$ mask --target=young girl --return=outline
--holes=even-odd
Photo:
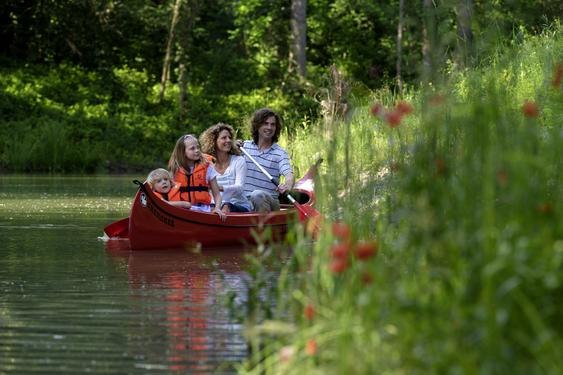
[[[216,179],[217,173],[213,167],[201,152],[197,138],[192,135],[184,135],[178,139],[175,146],[169,161],[168,166],[173,176],[174,181],[179,185],[179,193],[173,197],[174,201],[183,201],[191,203],[191,209],[206,212],[211,212],[211,196],[209,193],[210,188],[215,204],[213,211],[219,215],[222,221],[226,221],[226,216],[221,210],[222,199]]]
[[[147,182],[155,194],[172,205],[188,209],[192,208],[190,202],[175,200],[177,195],[179,195],[179,185],[173,183],[172,178],[169,172],[161,167],[150,172],[147,178]]]

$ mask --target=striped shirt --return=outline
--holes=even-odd
[[[250,155],[268,171],[272,177],[278,181],[280,176],[285,176],[293,172],[287,152],[282,147],[275,143],[269,148],[265,150],[259,150],[258,146],[252,141],[245,141],[243,147]],[[247,166],[247,174],[244,189],[245,196],[249,197],[254,190],[262,190],[267,192],[277,199],[279,193],[275,191],[276,187],[264,174],[249,158],[245,157]]]

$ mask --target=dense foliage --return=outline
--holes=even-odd
[[[353,90],[393,86],[396,73],[396,38],[399,2],[309,0],[307,9],[308,77],[303,80],[288,68],[290,0],[136,1],[20,0],[0,3],[0,74],[0,169],[19,171],[83,171],[118,170],[137,165],[144,168],[163,163],[174,139],[182,132],[198,133],[207,126],[218,121],[229,121],[244,133],[248,115],[259,106],[270,106],[282,112],[291,135],[318,117],[323,108],[319,106],[331,84],[327,78],[330,66],[334,66],[354,84]],[[539,0],[500,2],[474,1],[473,33],[475,63],[492,54],[490,39],[516,40],[529,33],[535,33],[562,12],[561,3]],[[418,82],[425,17],[420,1],[406,0],[403,30],[402,77],[411,86]],[[431,19],[441,40],[434,48],[441,59],[435,69],[450,66],[458,46],[455,1],[434,2]],[[159,86],[174,4],[180,4],[180,14],[173,43],[170,83],[163,99],[159,94]],[[182,112],[179,108],[181,66],[187,69],[187,100]]]
[[[563,166],[560,156],[563,145],[563,41],[558,28],[505,50],[482,67],[446,76],[447,84],[411,93],[401,101],[383,91],[376,91],[370,100],[359,100],[349,121],[328,122],[299,139],[297,162],[304,166],[317,151],[325,160],[317,185],[320,211],[324,214],[323,230],[313,245],[306,237],[296,239],[292,260],[283,265],[274,262],[278,250],[265,247],[256,255],[257,264],[272,267],[267,271],[251,273],[263,288],[273,282],[273,290],[260,295],[278,296],[274,305],[269,300],[249,306],[249,337],[256,351],[241,370],[248,373],[391,374],[478,373],[555,374],[563,371],[560,353],[563,348],[563,311],[558,307],[563,291]]]

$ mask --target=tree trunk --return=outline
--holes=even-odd
[[[187,113],[187,88],[188,84],[187,80],[186,67],[185,63],[180,62],[179,67],[179,75],[178,79],[179,91],[179,100],[178,104],[179,116],[179,120],[181,123],[185,120]]]
[[[473,35],[471,26],[472,20],[473,4],[473,0],[459,0],[456,8],[458,27],[458,35],[460,41],[458,45],[458,64],[463,67],[467,65],[471,59],[473,54]]]
[[[161,78],[161,84],[159,96],[160,101],[163,101],[164,95],[166,89],[166,85],[170,78],[170,68],[172,57],[172,49],[174,42],[176,25],[178,24],[179,16],[179,12],[182,4],[182,0],[175,0],[173,11],[172,19],[169,32],[166,49],[163,66]]]
[[[423,80],[427,83],[432,81],[435,61],[434,62],[435,34],[435,25],[434,8],[432,0],[423,0],[423,16],[424,18],[422,34],[423,38],[422,44],[423,66]]]
[[[306,78],[306,54],[307,14],[306,7],[307,9],[307,0],[292,0],[291,5],[291,40],[290,57],[289,61],[290,71],[296,66],[298,75],[302,78]]]
[[[397,86],[399,93],[401,93],[403,84],[402,80],[401,71],[402,49],[402,36],[403,26],[404,4],[404,0],[399,0],[399,17],[397,29],[397,51],[396,70]]]

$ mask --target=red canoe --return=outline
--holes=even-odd
[[[128,238],[131,250],[192,247],[200,245],[204,247],[217,247],[232,246],[256,242],[256,235],[262,233],[269,239],[280,240],[286,233],[290,224],[301,218],[295,206],[291,204],[281,204],[281,210],[266,214],[256,213],[230,213],[225,222],[221,222],[219,215],[188,210],[170,205],[158,197],[152,192],[147,183],[141,183],[134,199],[129,217],[110,224],[104,228],[105,235],[111,240]],[[315,199],[313,178],[316,171],[316,164],[295,185],[292,195],[297,201],[296,205],[303,213],[303,208],[312,209]]]

